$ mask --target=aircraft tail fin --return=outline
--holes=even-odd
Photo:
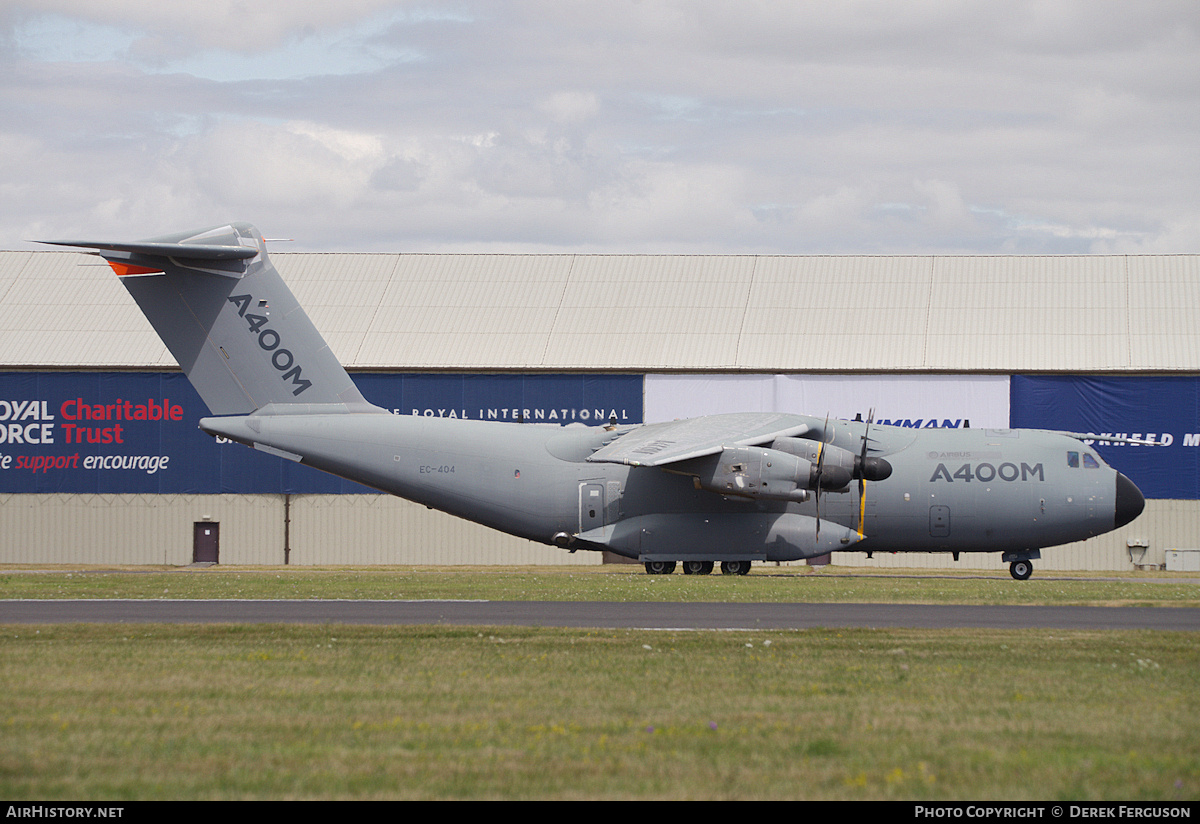
[[[214,415],[246,415],[267,405],[343,405],[351,411],[378,411],[368,404],[270,262],[262,235],[250,224],[237,223],[128,243],[57,241],[47,243],[91,249],[108,261]]]

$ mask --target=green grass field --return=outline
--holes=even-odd
[[[638,799],[1195,800],[1200,798],[1200,640],[1195,633],[963,630],[824,630],[745,632],[596,631],[530,628],[118,625],[0,625],[0,797],[31,799]],[[745,578],[652,577],[628,571],[265,570],[225,570],[200,572],[0,572],[0,597],[434,597],[757,600],[860,600],[1195,605],[1197,584],[1072,576],[1019,583],[1005,577],[755,573]]]
[[[6,695],[0,725],[0,796],[29,799],[410,798],[1195,799],[1200,791],[1200,653],[1191,634],[859,630],[744,633],[356,627],[6,626],[0,646],[0,686]]]
[[[193,569],[51,569],[34,572],[0,568],[0,598],[140,598],[439,599],[647,601],[827,602],[1185,606],[1200,606],[1200,586],[1196,579],[1162,574],[1103,574],[1038,572],[1027,582],[1014,581],[1006,572],[978,573],[859,570],[835,566],[818,573],[806,567],[756,566],[749,576],[650,576],[636,566],[588,567],[445,567],[399,568],[217,567]]]

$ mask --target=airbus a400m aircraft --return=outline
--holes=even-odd
[[[240,223],[128,243],[53,241],[57,245],[88,248],[107,260],[170,350],[212,414],[198,422],[202,430],[527,539],[572,550],[607,550],[644,562],[647,572],[706,574],[719,562],[724,573],[745,574],[753,561],[792,561],[852,549],[876,552],[1001,552],[1014,578],[1028,579],[1041,548],[1093,537],[1129,523],[1144,509],[1143,495],[1129,479],[1107,466],[1079,435],[1036,430],[909,429],[793,414],[763,413],[728,414],[637,426],[564,427],[395,415],[365,400],[271,264],[262,235],[253,226]]]

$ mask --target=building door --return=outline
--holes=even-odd
[[[219,522],[194,522],[193,549],[193,563],[219,563]]]

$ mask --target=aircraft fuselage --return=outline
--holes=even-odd
[[[440,419],[382,414],[266,414],[202,420],[204,430],[302,460],[305,464],[529,540],[572,548],[606,549],[635,558],[795,560],[841,549],[873,551],[1021,552],[1084,539],[1110,531],[1141,511],[1141,494],[1091,449],[1072,437],[1036,430],[916,430],[877,425],[869,428],[869,454],[886,458],[893,470],[885,480],[865,482],[862,510],[856,481],[841,491],[823,491],[804,502],[757,500],[699,489],[691,476],[657,468],[587,462],[588,456],[627,430]],[[824,432],[824,441],[857,452],[866,424],[793,416]]]
[[[262,234],[250,224],[236,223],[132,242],[54,241],[60,245],[94,250],[108,261],[211,411],[202,430],[530,540],[572,549],[607,550],[644,561],[648,572],[670,572],[682,560],[685,572],[706,574],[718,560],[726,572],[746,573],[752,560],[789,561],[850,549],[868,551],[1004,552],[1014,577],[1024,579],[1040,548],[1097,536],[1131,521],[1144,508],[1142,494],[1077,437],[1036,430],[917,430],[775,413],[731,413],[636,427],[570,427],[397,416],[367,402],[270,262]]]

